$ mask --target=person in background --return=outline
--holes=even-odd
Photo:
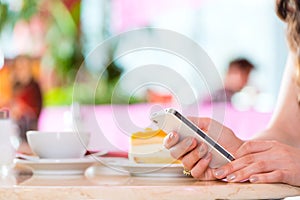
[[[217,169],[212,169],[208,167],[212,157],[205,144],[199,143],[192,137],[180,141],[178,133],[169,133],[164,140],[164,145],[170,152],[173,157],[181,160],[184,166],[191,174],[195,178],[202,180],[226,179],[230,182],[239,182],[248,180],[252,183],[286,183],[291,185],[300,186],[300,84],[300,8],[300,0],[277,0],[276,4],[278,16],[287,23],[287,36],[289,44],[290,52],[287,62],[285,72],[283,78],[277,106],[269,125],[265,130],[255,136],[252,140],[244,141],[238,138],[230,129],[211,119],[205,118],[191,118],[192,121],[214,138],[219,138],[218,141],[222,146],[234,155],[235,160]]]
[[[150,89],[149,87],[146,92],[146,96],[147,102],[152,103],[158,103],[167,104],[172,103],[173,99],[173,96],[171,94],[167,93],[161,93],[158,91],[154,89]]]
[[[248,60],[245,58],[238,58],[233,60],[229,63],[229,64],[224,80],[224,90],[223,88],[218,90],[212,94],[210,98],[206,98],[205,103],[210,102],[214,103],[219,102],[231,102],[231,99],[234,94],[240,91],[247,85],[249,78],[250,74],[255,68],[253,64]]]
[[[39,85],[34,78],[32,74],[32,69],[31,60],[29,56],[22,55],[15,58],[15,60],[12,71],[12,100],[9,106],[11,117],[15,120],[19,127],[20,131],[20,137],[22,141],[20,148],[24,147],[27,143],[26,132],[29,130],[36,130],[38,122],[42,107],[42,93]]]

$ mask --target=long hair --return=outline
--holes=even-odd
[[[296,74],[296,78],[298,86],[300,86],[300,0],[277,0],[276,5],[276,12],[280,19],[287,23],[287,29],[286,31],[289,48],[297,55],[297,59],[296,61],[297,65]]]

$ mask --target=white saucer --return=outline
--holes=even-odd
[[[133,176],[149,176],[170,177],[183,177],[183,168],[182,164],[152,164],[138,163],[134,163],[131,161],[127,159],[123,158],[118,158],[112,159],[114,158],[110,158],[106,160],[104,159],[102,160],[105,165],[124,172],[124,171],[127,172]]]
[[[45,175],[66,175],[83,174],[87,168],[94,164],[98,162],[96,159],[87,157],[89,158],[68,159],[40,159],[32,161],[20,159],[15,159],[16,166],[17,165],[25,165],[31,168],[32,169],[34,174]]]

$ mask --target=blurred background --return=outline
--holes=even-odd
[[[122,32],[142,27],[154,27],[172,30],[185,35],[198,43],[208,54],[219,70],[220,74],[224,74],[229,61],[237,57],[245,57],[251,60],[256,66],[255,72],[251,74],[249,83],[268,95],[270,103],[276,98],[287,51],[284,38],[283,25],[277,17],[274,11],[274,0],[240,0],[191,0],[185,1],[175,0],[155,1],[139,0],[60,0],[49,1],[41,0],[37,1],[21,0],[0,0],[0,38],[1,60],[4,55],[5,63],[1,70],[1,100],[2,104],[9,99],[8,76],[9,67],[16,56],[25,54],[31,57],[33,73],[42,88],[44,106],[63,105],[69,105],[71,101],[72,85],[77,71],[86,56],[98,45],[106,39]],[[109,90],[110,85],[114,84],[121,74],[132,67],[134,62],[138,62],[139,57],[129,58],[110,64],[106,81],[99,89]],[[110,91],[98,92],[96,99],[96,104],[110,103]],[[113,57],[118,45],[107,50],[107,57]],[[140,97],[132,101],[146,101]],[[85,99],[86,103],[92,103],[90,99]]]
[[[145,34],[150,38],[152,33],[150,27],[166,29],[182,34],[196,42],[203,48],[214,63],[221,77],[224,77],[224,86],[234,83],[231,89],[242,79],[238,72],[234,72],[227,81],[226,77],[229,72],[230,62],[236,59],[247,59],[254,67],[252,71],[247,71],[244,83],[234,91],[230,89],[231,94],[238,93],[228,100],[236,109],[244,111],[250,109],[254,109],[259,112],[271,112],[275,104],[287,53],[287,46],[285,42],[284,24],[279,20],[275,13],[275,0],[163,0],[50,0],[0,0],[0,107],[9,107],[18,95],[24,99],[30,101],[22,91],[22,82],[31,83],[31,87],[26,91],[35,94],[34,109],[28,108],[33,114],[33,119],[38,118],[42,108],[68,106],[72,104],[73,85],[77,72],[85,58],[100,44],[105,40],[121,33],[139,28],[145,28]],[[79,86],[83,94],[76,100],[81,104],[110,104],[114,87],[123,75],[137,67],[149,63],[153,60],[158,59],[163,64],[177,71],[189,80],[195,92],[196,97],[193,101],[200,101],[205,100],[205,83],[191,76],[190,68],[180,61],[163,54],[158,55],[140,52],[135,55],[130,55],[115,59],[115,54],[119,46],[130,41],[117,41],[114,45],[108,47],[104,55],[97,56],[97,62],[104,63],[108,66],[101,81],[97,85],[95,96],[85,95],[90,85],[100,80],[90,78],[94,72],[99,72],[101,66],[86,63],[85,70],[86,74],[82,75]],[[132,83],[127,80],[122,84],[122,95],[114,103],[121,104],[150,102],[169,103],[173,100],[170,92],[158,87],[146,87],[136,92],[129,91]],[[185,104],[194,103],[187,97]],[[24,104],[19,104],[18,109],[22,108],[26,109]],[[150,74],[139,74],[140,79]],[[186,90],[178,85],[179,92]],[[29,70],[18,73],[27,66]]]

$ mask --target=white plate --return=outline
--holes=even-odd
[[[83,174],[87,168],[94,164],[98,162],[96,159],[87,157],[88,158],[68,159],[40,159],[32,161],[20,159],[15,159],[15,163],[18,165],[25,165],[31,168],[32,169],[34,174],[49,175],[66,175]]]
[[[154,164],[134,163],[124,158],[109,158],[108,160],[104,159],[102,160],[105,165],[124,172],[124,171],[134,176],[150,176],[169,177],[187,177],[182,174],[183,170],[183,166],[180,164]]]

